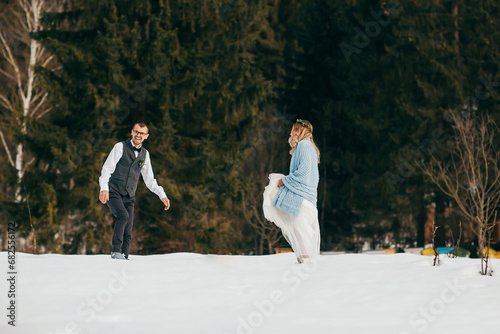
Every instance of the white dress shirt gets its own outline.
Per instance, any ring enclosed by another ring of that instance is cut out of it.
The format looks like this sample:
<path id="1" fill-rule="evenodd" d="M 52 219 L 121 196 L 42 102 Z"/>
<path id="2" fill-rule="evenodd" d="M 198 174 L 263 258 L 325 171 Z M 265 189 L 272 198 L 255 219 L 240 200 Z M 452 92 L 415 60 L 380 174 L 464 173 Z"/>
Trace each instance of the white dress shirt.
<path id="1" fill-rule="evenodd" d="M 101 191 L 109 191 L 109 187 L 108 183 L 112 173 L 113 173 L 119 160 L 122 158 L 123 152 L 123 144 L 124 143 L 120 142 L 115 145 L 110 153 L 107 158 L 103 166 L 99 180 L 100 187 Z M 146 152 L 145 163 L 141 170 L 141 174 L 144 181 L 148 189 L 162 199 L 167 197 L 164 191 L 163 187 L 159 186 L 156 179 L 155 179 L 150 159 L 149 152 Z M 134 150 L 137 159 L 139 152 Z"/>

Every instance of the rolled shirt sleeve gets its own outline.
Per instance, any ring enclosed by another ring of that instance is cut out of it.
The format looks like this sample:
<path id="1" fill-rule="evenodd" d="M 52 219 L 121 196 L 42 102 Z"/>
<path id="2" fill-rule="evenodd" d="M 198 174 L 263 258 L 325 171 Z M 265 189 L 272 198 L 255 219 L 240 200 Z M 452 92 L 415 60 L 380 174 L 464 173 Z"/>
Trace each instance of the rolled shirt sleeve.
<path id="1" fill-rule="evenodd" d="M 101 191 L 109 191 L 109 180 L 112 174 L 115 170 L 116 166 L 118 162 L 121 158 L 123 154 L 123 143 L 120 142 L 115 145 L 110 153 L 107 158 L 103 166 L 99 180 L 100 188 Z"/>
<path id="2" fill-rule="evenodd" d="M 154 175 L 150 158 L 149 152 L 146 153 L 145 164 L 141 170 L 141 174 L 146 185 L 149 190 L 154 193 L 161 199 L 165 198 L 167 197 L 165 192 L 164 191 L 163 187 L 159 186 L 156 179 L 155 180 Z"/>

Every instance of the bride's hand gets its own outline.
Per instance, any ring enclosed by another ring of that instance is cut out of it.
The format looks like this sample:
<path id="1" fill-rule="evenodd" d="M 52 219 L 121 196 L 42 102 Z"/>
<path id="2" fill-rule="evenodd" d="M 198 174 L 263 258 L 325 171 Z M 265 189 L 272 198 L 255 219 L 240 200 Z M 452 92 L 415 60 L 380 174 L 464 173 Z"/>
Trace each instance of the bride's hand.
<path id="1" fill-rule="evenodd" d="M 283 179 L 279 179 L 277 185 L 279 187 L 283 186 L 284 184 L 282 180 Z"/>

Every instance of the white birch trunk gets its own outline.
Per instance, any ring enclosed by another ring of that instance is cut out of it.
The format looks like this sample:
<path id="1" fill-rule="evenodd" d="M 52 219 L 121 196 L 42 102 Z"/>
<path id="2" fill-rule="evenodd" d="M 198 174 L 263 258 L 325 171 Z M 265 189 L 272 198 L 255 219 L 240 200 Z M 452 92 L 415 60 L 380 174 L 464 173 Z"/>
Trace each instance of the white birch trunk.
<path id="1" fill-rule="evenodd" d="M 0 69 L 0 73 L 4 75 L 8 80 L 16 82 L 18 99 L 22 104 L 17 108 L 13 98 L 0 93 L 0 102 L 4 108 L 8 110 L 16 117 L 17 123 L 23 136 L 28 135 L 27 120 L 31 117 L 40 118 L 51 109 L 45 105 L 47 94 L 36 80 L 35 69 L 37 63 L 45 66 L 49 63 L 51 59 L 44 56 L 44 49 L 36 40 L 29 37 L 30 32 L 31 33 L 40 31 L 41 27 L 40 19 L 43 11 L 48 9 L 45 0 L 17 0 L 20 11 L 13 14 L 18 18 L 19 24 L 19 29 L 15 32 L 20 36 L 20 40 L 29 43 L 29 48 L 28 63 L 23 69 L 23 64 L 19 64 L 19 56 L 12 47 L 4 34 L 0 30 L 1 51 L 9 66 L 8 68 Z M 17 170 L 17 182 L 14 197 L 15 202 L 20 203 L 22 200 L 22 181 L 27 167 L 34 162 L 33 158 L 29 161 L 22 142 L 13 145 L 16 146 L 15 159 L 12 159 L 12 153 L 3 132 L 0 127 L 0 135 L 4 148 L 7 153 L 10 164 Z M 14 115 L 14 109 L 22 110 L 22 119 Z"/>
<path id="2" fill-rule="evenodd" d="M 16 186 L 15 195 L 15 202 L 19 204 L 22 200 L 21 189 L 22 180 L 23 176 L 22 170 L 23 166 L 23 145 L 18 143 L 17 148 L 17 152 L 16 156 L 15 167 L 17 171 L 18 182 Z"/>

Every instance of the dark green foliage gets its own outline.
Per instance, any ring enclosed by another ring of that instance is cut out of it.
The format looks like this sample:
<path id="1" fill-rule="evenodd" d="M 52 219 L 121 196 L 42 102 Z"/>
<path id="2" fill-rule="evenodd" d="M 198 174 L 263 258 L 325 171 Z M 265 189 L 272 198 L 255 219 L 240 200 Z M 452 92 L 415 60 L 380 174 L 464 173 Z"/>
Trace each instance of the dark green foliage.
<path id="1" fill-rule="evenodd" d="M 294 11 L 291 21 L 300 23 L 290 28 L 291 37 L 285 50 L 286 63 L 293 69 L 286 71 L 288 92 L 285 96 L 292 112 L 303 118 L 308 118 L 316 125 L 315 136 L 323 155 L 319 204 L 324 246 L 328 247 L 345 238 L 362 236 L 381 241 L 385 235 L 392 236 L 392 241 L 406 244 L 417 239 L 417 232 L 425 220 L 414 218 L 425 215 L 424 195 L 435 191 L 418 173 L 411 159 L 427 157 L 425 151 L 430 139 L 435 150 L 443 150 L 451 127 L 445 116 L 447 110 L 466 104 L 469 96 L 474 96 L 478 76 L 485 76 L 484 67 L 492 67 L 493 78 L 498 78 L 498 45 L 491 43 L 489 47 L 485 47 L 486 40 L 493 40 L 498 34 L 498 21 L 492 18 L 498 14 L 498 7 L 491 2 L 485 3 L 485 11 L 479 5 L 452 1 L 385 2 L 369 1 L 305 1 L 289 6 L 301 9 Z M 485 102 L 483 111 L 493 113 L 498 107 L 498 92 L 494 92 Z M 480 21 L 481 33 L 472 24 Z M 457 16 L 453 11 L 453 3 L 458 3 Z M 456 29 L 459 37 L 456 44 Z"/>
<path id="2" fill-rule="evenodd" d="M 45 122 L 36 124 L 31 143 L 33 149 L 43 151 L 43 146 L 51 149 L 42 156 L 50 165 L 51 184 L 58 194 L 66 194 L 64 200 L 57 201 L 61 212 L 74 214 L 69 223 L 68 238 L 72 239 L 68 251 L 107 251 L 111 226 L 109 210 L 98 202 L 99 187 L 97 182 L 103 162 L 114 144 L 130 136 L 130 129 L 135 121 L 144 121 L 149 124 L 150 138 L 145 144 L 150 152 L 156 177 L 171 199 L 172 209 L 165 213 L 160 201 L 143 186 L 138 187 L 135 230 L 140 252 L 149 253 L 179 250 L 238 252 L 241 248 L 240 221 L 233 219 L 232 210 L 236 211 L 245 180 L 237 171 L 243 161 L 238 146 L 253 130 L 260 119 L 260 110 L 272 88 L 255 63 L 253 53 L 266 6 L 258 2 L 243 2 L 220 18 L 213 2 L 115 1 L 97 2 L 73 1 L 73 13 L 52 16 L 54 22 L 50 31 L 40 34 L 39 38 L 60 61 L 63 70 L 55 74 L 40 72 L 50 91 L 53 103 L 57 105 L 57 111 Z"/>
<path id="3" fill-rule="evenodd" d="M 10 141 L 25 143 L 36 160 L 24 177 L 24 203 L 13 204 L 10 197 L 16 178 L 15 170 L 5 163 L 0 174 L 2 225 L 11 219 L 18 221 L 21 235 L 27 237 L 35 231 L 38 242 L 47 251 L 99 253 L 110 251 L 112 218 L 108 208 L 98 202 L 100 168 L 115 143 L 128 138 L 134 121 L 149 123 L 150 137 L 144 144 L 151 154 L 155 175 L 171 200 L 172 209 L 165 212 L 159 199 L 142 184 L 138 187 L 134 233 L 137 251 L 144 254 L 177 251 L 232 253 L 266 252 L 262 239 L 246 222 L 257 217 L 249 208 L 259 201 L 269 172 L 287 173 L 289 158 L 286 139 L 295 118 L 307 119 L 314 125 L 314 138 L 321 152 L 318 205 L 323 249 L 357 247 L 359 237 L 383 246 L 387 235 L 392 243 L 407 244 L 421 242 L 429 201 L 437 203 L 436 225 L 456 226 L 456 218 L 444 218 L 444 207 L 451 204 L 418 173 L 413 159 L 429 159 L 426 150 L 445 151 L 451 126 L 445 114 L 449 109 L 462 108 L 497 115 L 500 94 L 499 9 L 497 1 L 379 1 L 295 0 L 285 1 L 233 0 L 168 1 L 158 0 L 75 0 L 65 2 L 61 13 L 47 13 L 44 19 L 47 29 L 36 36 L 57 59 L 60 68 L 54 72 L 37 66 L 37 73 L 49 91 L 54 111 L 42 119 L 31 119 L 26 137 L 13 130 L 5 133 Z M 436 237 L 441 244 L 449 241 L 444 234 Z M 1 114 L 1 124 L 15 124 Z M 31 204 L 31 220 L 26 204 Z"/>

